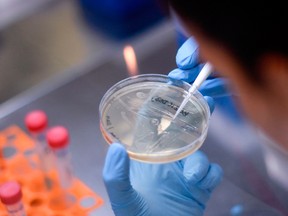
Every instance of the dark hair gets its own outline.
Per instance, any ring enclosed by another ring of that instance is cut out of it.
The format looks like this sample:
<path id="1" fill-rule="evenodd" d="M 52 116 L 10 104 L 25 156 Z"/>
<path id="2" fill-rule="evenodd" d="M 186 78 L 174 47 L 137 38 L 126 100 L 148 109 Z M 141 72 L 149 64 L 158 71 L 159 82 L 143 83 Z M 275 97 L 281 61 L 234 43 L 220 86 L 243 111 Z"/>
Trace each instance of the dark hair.
<path id="1" fill-rule="evenodd" d="M 220 43 L 231 51 L 242 63 L 245 68 L 248 69 L 250 78 L 257 79 L 257 75 L 256 64 L 259 58 L 265 54 L 272 53 L 278 53 L 282 55 L 288 56 L 288 13 L 285 9 L 284 2 L 279 0 L 267 1 L 251 1 L 246 4 L 242 1 L 229 1 L 225 0 L 219 1 L 195 0 L 168 0 L 171 6 L 182 19 L 195 25 L 201 29 L 206 35 Z"/>

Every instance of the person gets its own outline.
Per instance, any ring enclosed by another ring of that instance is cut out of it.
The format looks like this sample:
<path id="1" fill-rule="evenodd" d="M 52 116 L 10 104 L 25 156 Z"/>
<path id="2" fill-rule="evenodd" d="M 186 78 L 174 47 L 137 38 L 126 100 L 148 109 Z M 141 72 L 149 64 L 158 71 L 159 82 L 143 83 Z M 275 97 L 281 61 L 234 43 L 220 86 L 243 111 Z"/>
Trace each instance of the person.
<path id="1" fill-rule="evenodd" d="M 249 119 L 259 128 L 284 149 L 288 149 L 288 143 L 287 128 L 288 116 L 286 113 L 288 106 L 288 92 L 287 88 L 288 66 L 288 53 L 287 32 L 283 27 L 285 26 L 286 14 L 281 12 L 281 6 L 282 2 L 276 1 L 273 5 L 261 2 L 261 7 L 249 5 L 226 1 L 216 2 L 197 1 L 171 0 L 171 4 L 175 11 L 181 18 L 188 31 L 194 37 L 198 44 L 202 59 L 211 62 L 215 69 L 220 73 L 222 77 L 228 78 L 230 83 L 230 90 L 236 95 L 235 99 L 238 106 L 245 115 Z M 202 8 L 206 11 L 203 14 Z"/>
<path id="2" fill-rule="evenodd" d="M 191 38 L 187 40 L 179 50 L 176 57 L 178 68 L 169 73 L 170 77 L 192 82 L 205 61 L 211 63 L 221 78 L 209 79 L 202 87 L 202 93 L 216 95 L 226 89 L 235 95 L 235 102 L 248 119 L 272 140 L 284 151 L 288 150 L 288 90 L 287 86 L 288 80 L 288 32 L 285 28 L 288 14 L 284 11 L 285 7 L 283 2 L 276 0 L 276 2 L 258 2 L 257 7 L 250 3 L 248 5 L 241 2 L 230 1 L 166 0 L 180 19 Z M 222 178 L 222 169 L 216 164 L 210 163 L 208 159 L 203 152 L 199 151 L 184 159 L 175 163 L 156 165 L 130 161 L 124 148 L 118 144 L 113 144 L 108 151 L 103 172 L 103 177 L 115 215 L 145 215 L 178 215 L 182 216 L 195 215 L 203 215 L 209 197 Z M 229 86 L 225 81 L 229 79 Z"/>

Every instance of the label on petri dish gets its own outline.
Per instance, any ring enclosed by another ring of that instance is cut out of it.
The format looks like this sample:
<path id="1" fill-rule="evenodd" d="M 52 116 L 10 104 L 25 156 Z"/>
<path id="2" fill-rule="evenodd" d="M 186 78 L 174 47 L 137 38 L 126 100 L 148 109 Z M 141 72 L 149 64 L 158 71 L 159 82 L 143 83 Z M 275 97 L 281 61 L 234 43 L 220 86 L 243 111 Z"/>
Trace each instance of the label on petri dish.
<path id="1" fill-rule="evenodd" d="M 164 83 L 158 83 L 156 88 L 155 83 L 144 82 L 127 86 L 119 90 L 109 99 L 105 108 L 103 109 L 101 125 L 104 129 L 103 133 L 107 133 L 114 141 L 118 141 L 125 145 L 129 153 L 136 159 L 142 158 L 144 154 L 148 159 L 150 156 L 155 157 L 159 156 L 159 162 L 161 159 L 161 155 L 169 158 L 169 155 L 178 154 L 185 152 L 192 152 L 198 149 L 202 144 L 206 136 L 207 130 L 208 119 L 205 108 L 197 98 L 192 96 L 191 99 L 177 117 L 173 121 L 172 119 L 183 99 L 186 94 L 182 88 Z M 103 134 L 106 138 L 107 134 Z"/>

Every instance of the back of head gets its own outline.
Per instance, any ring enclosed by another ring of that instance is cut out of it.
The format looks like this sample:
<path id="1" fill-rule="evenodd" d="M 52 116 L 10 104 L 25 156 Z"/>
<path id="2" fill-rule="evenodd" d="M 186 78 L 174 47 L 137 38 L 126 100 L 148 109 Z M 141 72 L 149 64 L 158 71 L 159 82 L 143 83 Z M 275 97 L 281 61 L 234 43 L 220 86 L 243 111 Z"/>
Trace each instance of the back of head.
<path id="1" fill-rule="evenodd" d="M 172 7 L 181 18 L 187 22 L 197 26 L 203 33 L 212 39 L 215 40 L 228 49 L 240 60 L 247 69 L 251 70 L 255 69 L 255 63 L 257 63 L 258 58 L 266 54 L 273 53 L 284 55 L 288 57 L 288 34 L 287 27 L 288 13 L 283 10 L 285 10 L 284 1 L 278 1 L 280 0 L 266 2 L 262 1 L 245 2 L 243 1 L 229 1 L 185 0 L 168 0 Z"/>

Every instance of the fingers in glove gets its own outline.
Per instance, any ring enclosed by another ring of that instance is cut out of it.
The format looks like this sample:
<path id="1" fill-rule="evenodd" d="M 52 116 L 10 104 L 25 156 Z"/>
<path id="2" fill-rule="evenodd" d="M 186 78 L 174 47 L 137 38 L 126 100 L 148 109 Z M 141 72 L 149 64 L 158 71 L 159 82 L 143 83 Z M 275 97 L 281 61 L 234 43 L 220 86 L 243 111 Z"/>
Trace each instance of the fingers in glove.
<path id="1" fill-rule="evenodd" d="M 182 46 L 178 49 L 176 56 L 176 62 L 178 67 L 185 70 L 193 68 L 199 64 L 199 56 L 198 45 L 194 39 L 195 38 L 190 37 L 189 39 L 184 42 Z"/>
<path id="2" fill-rule="evenodd" d="M 194 81 L 199 73 L 203 66 L 203 64 L 200 64 L 191 69 L 187 70 L 182 70 L 184 69 L 177 68 L 171 71 L 168 75 L 171 79 L 180 80 L 182 80 L 189 83 L 195 82 Z"/>
<path id="3" fill-rule="evenodd" d="M 212 114 L 215 108 L 215 102 L 213 98 L 209 96 L 204 96 L 204 98 L 207 102 L 210 110 L 211 115 Z"/>
<path id="4" fill-rule="evenodd" d="M 130 183 L 129 174 L 129 158 L 127 153 L 125 149 L 121 144 L 116 143 L 111 145 L 110 144 L 105 161 L 103 172 L 103 179 L 108 193 L 110 198 L 111 202 L 120 204 L 123 202 L 124 205 L 126 201 L 123 197 L 129 197 L 132 187 Z"/>
<path id="5" fill-rule="evenodd" d="M 211 191 L 220 184 L 221 181 L 223 177 L 223 171 L 221 167 L 217 164 L 213 163 L 211 163 L 207 174 L 198 184 L 199 187 L 203 189 L 205 189 Z"/>
<path id="6" fill-rule="evenodd" d="M 183 174 L 186 179 L 187 183 L 190 185 L 194 185 L 201 181 L 207 174 L 209 169 L 210 164 L 208 159 L 206 155 L 201 151 L 197 150 L 199 151 L 197 151 L 185 159 L 184 164 L 183 170 Z"/>
<path id="7" fill-rule="evenodd" d="M 116 216 L 149 215 L 149 209 L 146 205 L 146 203 L 140 195 L 135 191 L 131 185 L 129 175 L 130 164 L 130 160 L 128 155 L 125 149 L 121 144 L 116 143 L 109 146 L 108 150 L 103 171 L 103 177 L 104 181 L 110 200 L 112 208 Z"/>
<path id="8" fill-rule="evenodd" d="M 204 95 L 212 97 L 217 97 L 226 96 L 230 94 L 230 93 L 227 88 L 228 84 L 227 80 L 226 80 L 222 78 L 212 78 L 214 79 L 209 79 L 203 82 L 204 83 L 200 86 L 199 91 Z"/>

